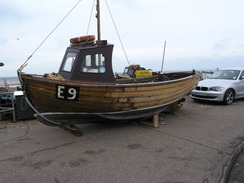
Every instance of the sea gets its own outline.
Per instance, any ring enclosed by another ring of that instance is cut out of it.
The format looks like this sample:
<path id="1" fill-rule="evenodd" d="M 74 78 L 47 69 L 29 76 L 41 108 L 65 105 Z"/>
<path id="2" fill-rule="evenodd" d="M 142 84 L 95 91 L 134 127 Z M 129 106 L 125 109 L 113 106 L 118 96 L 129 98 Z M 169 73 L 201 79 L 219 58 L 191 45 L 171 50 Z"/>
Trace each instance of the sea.
<path id="1" fill-rule="evenodd" d="M 0 87 L 5 87 L 5 80 L 7 84 L 8 85 L 12 87 L 15 87 L 20 85 L 20 83 L 18 77 L 0 77 Z"/>

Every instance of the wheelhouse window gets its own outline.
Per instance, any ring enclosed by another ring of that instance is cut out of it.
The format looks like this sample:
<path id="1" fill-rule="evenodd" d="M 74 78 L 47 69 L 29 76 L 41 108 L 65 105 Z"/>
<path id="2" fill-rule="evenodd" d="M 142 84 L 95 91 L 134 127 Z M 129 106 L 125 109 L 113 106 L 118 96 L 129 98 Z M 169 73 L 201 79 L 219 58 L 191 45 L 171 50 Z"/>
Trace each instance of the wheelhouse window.
<path id="1" fill-rule="evenodd" d="M 92 55 L 87 55 L 85 56 L 81 65 L 80 71 L 86 73 L 105 73 L 106 71 L 105 62 L 105 58 L 103 54 L 94 54 Z"/>
<path id="2" fill-rule="evenodd" d="M 74 64 L 75 58 L 76 60 L 77 53 L 67 53 L 64 64 L 62 70 L 64 71 L 71 72 L 72 68 Z"/>

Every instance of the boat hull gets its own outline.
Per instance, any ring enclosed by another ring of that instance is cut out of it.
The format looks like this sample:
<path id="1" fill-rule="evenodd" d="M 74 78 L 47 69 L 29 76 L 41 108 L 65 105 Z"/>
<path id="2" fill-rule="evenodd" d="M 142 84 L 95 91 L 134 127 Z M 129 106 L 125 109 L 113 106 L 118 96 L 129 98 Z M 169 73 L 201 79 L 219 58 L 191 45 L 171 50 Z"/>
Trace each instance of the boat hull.
<path id="1" fill-rule="evenodd" d="M 37 110 L 35 116 L 38 120 L 47 125 L 52 126 L 60 125 L 65 123 L 74 124 L 89 123 L 96 122 L 100 122 L 110 120 L 124 120 L 137 119 L 141 119 L 153 116 L 156 113 L 160 113 L 166 111 L 170 112 L 174 112 L 182 106 L 182 101 L 183 103 L 184 99 L 181 99 L 174 102 L 160 106 L 156 106 L 154 107 L 137 110 L 127 111 L 118 112 L 104 113 L 77 113 L 57 112 L 39 113 Z M 29 103 L 28 101 L 29 105 L 32 105 Z"/>
<path id="2" fill-rule="evenodd" d="M 35 111 L 40 117 L 43 116 L 51 121 L 60 121 L 57 123 L 63 123 L 67 121 L 74 123 L 80 123 L 86 119 L 92 120 L 97 118 L 101 119 L 103 118 L 115 120 L 140 118 L 149 116 L 156 112 L 161 112 L 167 109 L 170 104 L 176 103 L 189 93 L 196 85 L 199 80 L 199 75 L 190 75 L 186 77 L 167 81 L 141 83 L 123 84 L 107 84 L 91 83 L 93 84 L 86 83 L 56 80 L 44 78 L 39 76 L 20 74 L 25 92 L 28 101 Z"/>

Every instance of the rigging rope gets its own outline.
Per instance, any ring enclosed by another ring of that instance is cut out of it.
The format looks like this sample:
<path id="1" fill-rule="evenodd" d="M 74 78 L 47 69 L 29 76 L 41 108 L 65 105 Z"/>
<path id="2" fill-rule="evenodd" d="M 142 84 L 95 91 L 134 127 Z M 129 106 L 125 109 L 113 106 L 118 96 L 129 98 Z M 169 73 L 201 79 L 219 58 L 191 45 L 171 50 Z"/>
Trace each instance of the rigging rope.
<path id="1" fill-rule="evenodd" d="M 111 12 L 109 6 L 107 2 L 107 0 L 105 0 L 107 7 L 111 17 L 113 23 L 118 37 L 121 45 L 124 53 L 127 60 L 128 65 L 130 65 L 130 63 L 125 50 L 120 36 L 117 28 L 114 20 Z"/>
<path id="2" fill-rule="evenodd" d="M 82 0 L 79 0 L 71 9 L 64 17 L 54 28 L 47 36 L 39 45 L 33 52 L 20 67 L 19 69 L 20 73 L 23 69 L 27 64 L 27 63 L 30 59 L 36 52 L 46 41 L 52 34 L 60 25 L 68 16 L 77 6 Z M 130 65 L 130 63 L 127 55 L 123 44 L 119 33 L 114 20 L 110 9 L 108 4 L 107 0 L 105 0 L 106 4 L 107 7 L 112 20 L 114 26 L 118 37 L 124 53 L 127 61 L 128 65 Z M 95 0 L 93 2 L 93 3 L 89 21 L 88 25 L 87 34 L 88 34 L 89 29 L 91 21 L 91 18 L 95 2 Z"/>
<path id="3" fill-rule="evenodd" d="M 76 7 L 82 0 L 79 0 L 71 9 L 65 16 L 55 27 L 48 35 L 40 44 L 34 51 L 21 66 L 19 70 L 21 71 L 27 64 L 28 61 L 35 53 L 44 43 L 52 34 L 59 26 L 68 16 Z"/>
<path id="4" fill-rule="evenodd" d="M 88 26 L 86 35 L 88 35 L 89 30 L 92 16 L 92 13 L 94 8 L 95 0 L 93 2 L 93 3 L 90 15 Z"/>

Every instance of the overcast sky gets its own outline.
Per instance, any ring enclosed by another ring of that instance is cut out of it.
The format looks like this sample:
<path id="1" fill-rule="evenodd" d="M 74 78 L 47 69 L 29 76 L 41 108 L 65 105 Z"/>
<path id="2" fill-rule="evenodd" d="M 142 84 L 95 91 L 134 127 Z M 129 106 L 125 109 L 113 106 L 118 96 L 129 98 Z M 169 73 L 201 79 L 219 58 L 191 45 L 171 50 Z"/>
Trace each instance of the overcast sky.
<path id="1" fill-rule="evenodd" d="M 107 0 L 126 52 L 129 59 L 130 64 L 140 64 L 145 67 L 156 71 L 160 70 L 163 52 L 164 41 L 167 40 L 164 68 L 165 71 L 176 70 L 200 70 L 230 67 L 244 66 L 244 13 L 243 9 L 244 5 L 244 0 Z M 16 72 L 20 65 L 27 59 L 54 28 L 79 0 L 0 0 L 0 62 L 4 62 L 5 66 L 0 68 L 0 77 L 12 76 L 16 76 Z M 40 74 L 52 72 L 58 72 L 62 59 L 70 38 L 85 35 L 87 34 L 88 24 L 93 0 L 82 0 L 79 4 L 73 11 L 38 50 L 29 61 L 27 66 L 23 71 L 29 73 L 35 73 Z M 122 49 L 106 5 L 105 0 L 101 0 L 102 38 L 115 45 L 113 57 L 113 67 L 115 72 L 122 72 L 124 67 L 128 65 L 127 61 Z M 88 34 L 96 34 L 95 8 L 92 15 L 92 20 Z"/>

